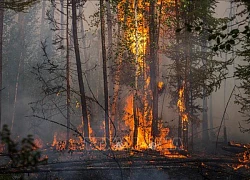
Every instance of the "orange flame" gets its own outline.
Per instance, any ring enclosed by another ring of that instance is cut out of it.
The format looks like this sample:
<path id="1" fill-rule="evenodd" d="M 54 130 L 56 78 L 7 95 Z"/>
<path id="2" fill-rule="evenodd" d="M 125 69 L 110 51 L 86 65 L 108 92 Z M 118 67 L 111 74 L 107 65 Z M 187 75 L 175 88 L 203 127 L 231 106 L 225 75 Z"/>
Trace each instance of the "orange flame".
<path id="1" fill-rule="evenodd" d="M 184 91 L 185 89 L 184 84 L 183 86 L 179 91 L 179 98 L 177 102 L 177 106 L 179 110 L 181 116 L 182 122 L 182 123 L 187 122 L 188 122 L 188 116 L 186 112 L 185 102 Z"/>
<path id="2" fill-rule="evenodd" d="M 126 41 L 130 43 L 129 45 L 129 49 L 134 55 L 136 60 L 135 61 L 136 71 L 135 76 L 143 76 L 144 82 L 142 89 L 142 91 L 136 89 L 137 92 L 140 99 L 140 103 L 134 102 L 134 94 L 129 94 L 126 99 L 125 103 L 126 103 L 124 110 L 125 113 L 123 117 L 123 121 L 119 128 L 122 132 L 118 135 L 122 137 L 116 141 L 113 141 L 111 145 L 113 150 L 124 150 L 132 147 L 134 137 L 134 108 L 136 108 L 136 114 L 138 122 L 138 129 L 136 146 L 132 148 L 134 148 L 140 150 L 153 149 L 159 151 L 163 154 L 169 154 L 169 149 L 174 148 L 173 141 L 171 138 L 166 138 L 169 133 L 169 128 L 163 127 L 161 125 L 159 135 L 155 140 L 155 142 L 152 142 L 151 130 L 152 126 L 152 108 L 151 106 L 152 94 L 150 86 L 149 68 L 145 60 L 146 49 L 148 40 L 149 28 L 145 20 L 143 12 L 141 10 L 149 7 L 148 3 L 142 4 L 145 3 L 141 0 L 137 1 L 137 5 L 138 11 L 136 12 L 134 1 L 130 0 L 128 7 L 132 15 L 134 12 L 134 16 L 125 15 L 124 4 L 127 4 L 127 0 L 122 0 L 118 5 L 118 18 L 121 24 L 125 24 L 128 26 L 128 30 L 124 30 L 124 37 Z M 80 137 L 79 141 L 70 138 L 69 144 L 69 148 L 73 150 L 80 149 L 84 149 L 83 141 Z M 183 93 L 179 95 L 184 99 L 180 99 L 180 112 L 183 117 L 183 121 L 187 121 L 187 116 L 185 112 L 184 98 Z M 90 134 L 90 138 L 91 142 L 101 149 L 105 149 L 102 145 L 98 145 L 100 141 L 94 137 L 94 133 L 93 129 L 89 126 Z M 157 86 L 160 91 L 164 88 L 164 82 L 159 82 Z M 57 138 L 57 134 L 54 135 L 53 146 L 58 145 Z M 79 103 L 76 101 L 76 108 L 79 107 Z M 166 2 L 170 2 L 173 0 L 169 0 Z M 82 127 L 78 128 L 82 130 Z"/>

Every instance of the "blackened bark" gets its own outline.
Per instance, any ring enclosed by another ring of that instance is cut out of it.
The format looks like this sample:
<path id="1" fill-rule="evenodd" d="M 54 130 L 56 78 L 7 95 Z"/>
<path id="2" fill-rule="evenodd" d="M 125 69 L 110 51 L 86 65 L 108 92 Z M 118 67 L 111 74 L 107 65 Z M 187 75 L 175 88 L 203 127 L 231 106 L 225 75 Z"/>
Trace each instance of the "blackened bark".
<path id="1" fill-rule="evenodd" d="M 1 129 L 2 121 L 2 105 L 1 107 L 2 103 L 2 52 L 3 36 L 3 24 L 4 12 L 3 8 L 0 7 L 0 127 Z"/>
<path id="2" fill-rule="evenodd" d="M 70 117 L 71 119 L 70 112 L 70 104 L 71 100 L 70 87 L 70 68 L 69 51 L 69 4 L 68 0 L 67 0 L 66 16 L 67 19 L 66 20 L 66 52 L 66 72 L 67 90 L 67 102 L 66 100 L 67 106 L 67 136 L 66 138 L 67 142 L 67 146 L 68 146 L 70 135 L 69 130 L 70 132 Z M 62 6 L 63 8 L 63 0 L 61 0 Z"/>
<path id="3" fill-rule="evenodd" d="M 158 92 L 157 85 L 158 79 L 157 74 L 158 76 L 157 69 L 158 64 L 157 51 L 157 46 L 158 48 L 157 39 L 157 30 L 156 15 L 155 8 L 156 2 L 152 0 L 151 2 L 150 0 L 149 15 L 149 32 L 150 52 L 150 77 L 151 81 L 152 99 L 152 113 L 153 117 L 152 122 L 152 139 L 154 143 L 156 137 L 158 133 Z"/>
<path id="4" fill-rule="evenodd" d="M 78 80 L 80 92 L 81 102 L 81 106 L 83 122 L 84 138 L 89 139 L 89 125 L 87 114 L 87 106 L 85 92 L 83 80 L 82 73 L 81 61 L 80 56 L 78 39 L 77 28 L 77 23 L 76 4 L 76 0 L 72 0 L 72 21 L 73 33 L 73 37 L 75 53 L 76 62 L 77 68 Z"/>
<path id="5" fill-rule="evenodd" d="M 105 40 L 105 28 L 104 11 L 104 4 L 103 0 L 100 0 L 100 9 L 101 27 L 101 33 L 102 49 L 103 67 L 103 71 L 104 89 L 104 99 L 105 107 L 104 105 L 105 111 L 105 128 L 106 144 L 106 148 L 109 148 L 110 146 L 110 134 L 109 123 L 108 106 L 109 102 L 108 95 L 108 89 L 107 72 L 107 59 L 106 55 Z"/>
<path id="6" fill-rule="evenodd" d="M 177 97 L 179 97 L 179 94 L 178 94 L 181 88 L 181 82 L 180 67 L 180 63 L 178 57 L 179 59 L 178 55 L 178 51 L 176 54 L 176 69 L 179 74 L 177 74 Z M 177 0 L 175 0 L 176 21 L 176 25 L 177 29 L 180 28 L 180 24 L 179 23 L 180 19 L 179 12 L 179 4 L 178 6 L 179 1 Z M 182 138 L 182 122 L 181 115 L 179 115 L 178 120 L 178 137 L 179 139 Z M 176 41 L 178 45 L 179 43 L 180 42 L 178 33 L 176 33 Z"/>

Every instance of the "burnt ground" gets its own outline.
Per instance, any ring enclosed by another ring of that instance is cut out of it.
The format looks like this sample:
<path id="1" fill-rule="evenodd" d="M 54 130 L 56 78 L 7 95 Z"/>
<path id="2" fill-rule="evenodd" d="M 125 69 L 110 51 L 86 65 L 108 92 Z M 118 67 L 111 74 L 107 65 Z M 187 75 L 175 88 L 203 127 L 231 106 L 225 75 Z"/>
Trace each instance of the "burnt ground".
<path id="1" fill-rule="evenodd" d="M 155 151 L 113 151 L 95 151 L 75 152 L 71 154 L 67 152 L 60 152 L 52 150 L 44 150 L 43 153 L 48 155 L 48 160 L 47 164 L 39 165 L 35 168 L 10 168 L 0 169 L 1 174 L 0 179 L 13 179 L 13 177 L 17 179 L 41 179 L 52 180 L 56 179 L 67 180 L 89 179 L 112 180 L 151 180 L 172 179 L 176 180 L 189 179 L 233 179 L 250 179 L 249 161 L 244 162 L 240 162 L 238 157 L 227 151 L 227 153 L 217 155 L 213 154 L 193 154 L 192 156 L 174 155 L 164 156 Z"/>

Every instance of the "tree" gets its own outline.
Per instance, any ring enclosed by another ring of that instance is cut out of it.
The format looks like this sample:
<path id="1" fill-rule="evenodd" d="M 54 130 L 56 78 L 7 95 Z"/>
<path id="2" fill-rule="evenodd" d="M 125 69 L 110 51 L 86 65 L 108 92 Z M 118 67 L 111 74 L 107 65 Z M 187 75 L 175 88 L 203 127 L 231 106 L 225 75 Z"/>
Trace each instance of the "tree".
<path id="1" fill-rule="evenodd" d="M 84 138 L 90 139 L 89 138 L 89 125 L 87 111 L 87 106 L 85 92 L 83 80 L 82 73 L 81 61 L 80 56 L 78 40 L 77 25 L 77 20 L 76 7 L 77 3 L 76 0 L 72 0 L 72 20 L 73 32 L 73 36 L 75 55 L 77 67 L 77 71 L 79 87 L 80 90 L 81 104 L 82 115 L 84 128 Z"/>
<path id="2" fill-rule="evenodd" d="M 2 114 L 2 105 L 1 107 L 2 101 L 2 92 L 1 94 L 2 88 L 2 45 L 3 29 L 3 25 L 4 9 L 10 9 L 16 11 L 22 11 L 26 9 L 38 1 L 36 0 L 31 0 L 25 1 L 27 0 L 13 1 L 9 2 L 4 0 L 1 0 L 0 3 L 0 126 L 1 128 L 2 118 L 1 120 Z"/>
<path id="3" fill-rule="evenodd" d="M 193 32 L 198 31 L 198 33 L 202 32 L 206 32 L 208 34 L 207 39 L 209 41 L 213 44 L 211 47 L 213 51 L 217 53 L 221 52 L 226 53 L 232 53 L 236 52 L 236 55 L 243 57 L 243 60 L 237 66 L 234 73 L 235 78 L 241 81 L 240 85 L 236 87 L 243 90 L 245 94 L 236 94 L 236 101 L 234 101 L 242 107 L 240 111 L 245 117 L 247 122 L 250 122 L 249 109 L 249 89 L 247 84 L 249 83 L 249 56 L 249 39 L 250 35 L 249 18 L 250 6 L 249 1 L 245 0 L 236 0 L 231 2 L 236 4 L 239 11 L 238 13 L 229 19 L 225 19 L 220 21 L 214 26 L 208 26 L 206 24 L 199 22 L 195 26 L 186 25 L 189 27 L 188 31 Z M 235 62 L 236 58 L 230 59 L 218 67 L 223 71 L 227 70 L 227 66 Z M 237 18 L 242 19 L 235 24 L 227 25 Z M 250 132 L 248 127 L 245 128 L 240 125 L 241 130 L 244 132 Z M 220 84 L 220 81 L 216 82 L 216 83 Z M 179 31 L 180 29 L 176 30 Z M 226 78 L 226 76 L 223 77 Z"/>
<path id="4" fill-rule="evenodd" d="M 70 87 L 70 67 L 69 50 L 69 4 L 68 0 L 67 0 L 66 5 L 67 6 L 66 11 L 67 18 L 66 23 L 66 60 L 67 58 L 66 67 L 66 71 L 67 87 L 67 118 L 67 135 L 66 139 L 67 145 L 68 145 L 70 134 L 69 136 L 70 120 L 71 122 L 70 107 L 71 98 Z M 63 1 L 61 1 L 62 7 L 63 5 Z"/>
<path id="5" fill-rule="evenodd" d="M 157 86 L 158 80 L 158 56 L 157 52 L 158 46 L 157 38 L 158 40 L 157 30 L 157 26 L 156 19 L 157 21 L 156 10 L 156 1 L 150 1 L 149 12 L 149 29 L 150 57 L 150 73 L 152 97 L 152 129 L 151 133 L 152 133 L 153 142 L 155 142 L 155 139 L 158 133 L 158 90 Z"/>
<path id="6" fill-rule="evenodd" d="M 5 144 L 7 151 L 7 153 L 11 161 L 10 163 L 12 168 L 29 168 L 34 169 L 38 165 L 42 163 L 47 163 L 47 158 L 41 158 L 41 153 L 38 149 L 37 145 L 34 142 L 32 135 L 28 135 L 27 138 L 23 138 L 21 142 L 13 142 L 15 141 L 11 139 L 11 133 L 7 125 L 4 125 L 2 131 L 0 132 L 1 142 Z M 4 167 L 3 171 L 6 168 Z"/>
<path id="7" fill-rule="evenodd" d="M 208 129 L 206 111 L 206 97 L 215 89 L 219 87 L 221 81 L 226 75 L 222 72 L 219 71 L 223 63 L 212 59 L 214 53 L 208 48 L 206 40 L 209 34 L 203 33 L 198 35 L 194 33 L 189 33 L 190 29 L 195 26 L 198 22 L 206 25 L 212 27 L 216 24 L 216 19 L 212 17 L 213 9 L 216 6 L 215 1 L 210 0 L 206 1 L 175 1 L 175 6 L 176 20 L 169 24 L 175 26 L 177 30 L 176 33 L 176 39 L 171 41 L 170 47 L 166 45 L 167 49 L 166 51 L 167 56 L 174 60 L 169 69 L 169 79 L 169 88 L 172 99 L 172 104 L 176 106 L 176 102 L 180 101 L 180 92 L 183 91 L 182 97 L 184 98 L 183 103 L 184 111 L 180 112 L 178 136 L 182 138 L 185 144 L 186 149 L 188 145 L 187 140 L 188 136 L 187 132 L 189 127 L 186 121 L 191 122 L 191 133 L 194 134 L 201 121 L 199 119 L 199 113 L 203 111 L 203 132 L 204 142 L 207 142 L 208 138 L 207 129 Z M 198 99 L 203 99 L 203 107 L 197 104 Z M 181 32 L 179 27 L 182 27 L 185 26 L 185 30 Z M 180 108 L 179 111 L 183 111 Z M 183 129 L 187 129 L 184 132 Z"/>
<path id="8" fill-rule="evenodd" d="M 101 28 L 101 32 L 102 50 L 103 68 L 103 73 L 104 93 L 104 100 L 105 106 L 104 104 L 105 120 L 105 128 L 106 144 L 109 149 L 110 145 L 110 130 L 109 113 L 109 104 L 108 87 L 107 69 L 107 59 L 105 43 L 105 29 L 104 12 L 104 1 L 102 0 L 100 0 L 100 12 Z"/>
<path id="9" fill-rule="evenodd" d="M 0 6 L 0 128 L 2 124 L 2 64 L 3 64 L 2 60 L 2 56 L 3 52 L 2 54 L 3 37 L 3 26 L 4 12 L 2 6 Z"/>
<path id="10" fill-rule="evenodd" d="M 0 2 L 0 6 L 5 9 L 9 9 L 19 12 L 23 11 L 27 9 L 39 1 L 40 0 L 23 0 L 13 1 L 1 0 Z"/>

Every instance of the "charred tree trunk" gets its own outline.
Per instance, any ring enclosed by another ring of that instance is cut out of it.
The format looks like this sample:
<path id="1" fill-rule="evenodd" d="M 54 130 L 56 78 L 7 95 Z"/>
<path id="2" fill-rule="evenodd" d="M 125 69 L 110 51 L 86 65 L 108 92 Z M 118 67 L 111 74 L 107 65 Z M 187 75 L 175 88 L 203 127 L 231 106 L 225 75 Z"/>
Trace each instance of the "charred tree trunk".
<path id="1" fill-rule="evenodd" d="M 157 74 L 158 76 L 157 69 L 158 64 L 157 51 L 158 45 L 156 41 L 157 39 L 157 31 L 156 14 L 155 10 L 156 8 L 156 1 L 152 0 L 151 2 L 150 0 L 149 15 L 149 32 L 150 52 L 150 75 L 152 95 L 152 115 L 153 115 L 151 131 L 153 140 L 154 143 L 156 137 L 158 133 L 158 92 L 157 85 L 158 79 Z"/>
<path id="2" fill-rule="evenodd" d="M 100 0 L 100 10 L 101 28 L 101 32 L 102 50 L 103 68 L 103 72 L 104 90 L 104 100 L 105 106 L 104 104 L 105 112 L 105 128 L 106 144 L 106 148 L 109 148 L 110 146 L 110 135 L 109 122 L 108 107 L 109 103 L 108 94 L 108 89 L 107 72 L 107 59 L 106 55 L 105 40 L 105 27 L 104 10 L 104 4 L 103 0 Z"/>
<path id="3" fill-rule="evenodd" d="M 76 4 L 76 0 L 72 0 L 72 21 L 73 33 L 73 37 L 75 53 L 76 63 L 77 67 L 78 81 L 79 85 L 81 102 L 81 106 L 83 122 L 84 138 L 89 139 L 89 125 L 87 111 L 87 106 L 85 92 L 83 80 L 82 73 L 81 61 L 80 56 L 78 40 L 77 27 L 77 21 Z"/>
<path id="4" fill-rule="evenodd" d="M 67 97 L 66 95 L 67 101 L 66 100 L 67 110 L 67 135 L 66 139 L 67 145 L 68 146 L 70 135 L 70 123 L 71 119 L 70 108 L 71 97 L 70 88 L 70 67 L 69 50 L 69 4 L 68 0 L 67 0 L 66 9 L 66 78 L 67 86 L 66 84 L 67 93 Z M 61 0 L 62 5 L 63 4 L 63 0 Z"/>
<path id="5" fill-rule="evenodd" d="M 180 27 L 179 20 L 180 22 L 179 6 L 179 1 L 177 0 L 175 0 L 175 5 L 176 21 L 176 28 L 179 29 Z M 178 120 L 178 138 L 181 139 L 182 137 L 182 124 L 181 115 L 179 115 Z M 178 94 L 181 88 L 181 74 L 177 74 L 177 96 L 178 98 Z M 176 54 L 176 69 L 177 73 L 180 73 L 180 64 L 178 55 L 178 51 Z M 177 32 L 176 34 L 176 41 L 178 45 L 180 41 L 179 37 L 179 35 Z"/>
<path id="6" fill-rule="evenodd" d="M 133 138 L 133 142 L 132 146 L 135 148 L 137 144 L 139 121 L 138 112 L 137 114 L 138 104 L 137 106 L 138 96 L 137 92 L 138 90 L 138 72 L 139 68 L 138 59 L 138 28 L 137 11 L 137 4 L 138 4 L 137 0 L 134 0 L 134 6 L 135 24 L 135 39 L 136 43 L 135 64 L 136 68 L 135 73 L 135 83 L 133 99 L 133 109 L 134 127 Z"/>
<path id="7" fill-rule="evenodd" d="M 132 146 L 135 148 L 136 148 L 138 136 L 138 135 L 139 119 L 137 109 L 137 102 L 136 104 L 137 100 L 137 92 L 135 92 L 133 99 L 133 109 L 134 123 L 134 127 L 133 138 L 133 142 Z"/>
<path id="8" fill-rule="evenodd" d="M 111 120 L 114 124 L 115 127 L 112 128 L 118 127 L 119 129 L 119 126 L 118 121 L 115 121 L 115 117 L 117 116 L 117 106 L 118 102 L 119 94 L 121 88 L 120 81 L 121 74 L 122 62 L 122 53 L 119 53 L 116 59 L 114 72 L 113 89 L 113 94 L 112 99 L 110 112 L 111 116 Z M 118 34 L 117 45 L 119 48 L 119 45 L 121 41 L 121 26 L 118 22 Z M 113 131 L 111 131 L 111 133 L 115 132 Z M 114 136 L 113 135 L 113 134 L 110 135 Z"/>
<path id="9" fill-rule="evenodd" d="M 0 7 L 0 129 L 2 126 L 2 54 L 3 52 L 2 53 L 3 37 L 3 23 L 4 15 L 4 11 L 2 7 Z"/>

